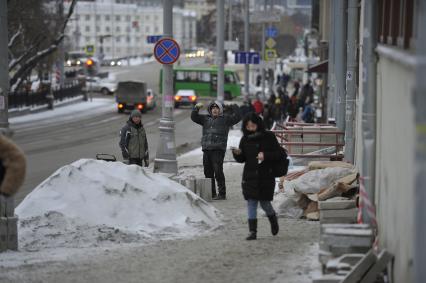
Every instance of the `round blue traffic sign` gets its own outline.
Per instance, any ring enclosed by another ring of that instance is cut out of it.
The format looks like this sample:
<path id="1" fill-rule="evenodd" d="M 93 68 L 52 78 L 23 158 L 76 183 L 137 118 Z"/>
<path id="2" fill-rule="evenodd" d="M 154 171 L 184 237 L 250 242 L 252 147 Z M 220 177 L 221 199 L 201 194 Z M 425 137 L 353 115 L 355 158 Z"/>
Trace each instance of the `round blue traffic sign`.
<path id="1" fill-rule="evenodd" d="M 180 55 L 180 48 L 177 42 L 174 40 L 170 38 L 163 38 L 158 41 L 157 42 L 154 48 L 154 55 L 157 61 L 162 64 L 171 64 L 175 63 L 178 59 Z"/>

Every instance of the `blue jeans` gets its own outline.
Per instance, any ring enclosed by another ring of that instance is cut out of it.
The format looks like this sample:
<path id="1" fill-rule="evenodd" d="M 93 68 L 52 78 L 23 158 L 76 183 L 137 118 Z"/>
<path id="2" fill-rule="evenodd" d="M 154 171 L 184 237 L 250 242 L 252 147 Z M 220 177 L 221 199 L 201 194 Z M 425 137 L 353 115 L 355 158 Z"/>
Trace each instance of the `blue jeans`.
<path id="1" fill-rule="evenodd" d="M 275 215 L 275 212 L 272 206 L 270 201 L 262 201 L 258 200 L 248 199 L 247 201 L 248 215 L 248 219 L 256 219 L 257 217 L 257 210 L 258 204 L 259 202 L 261 207 L 265 212 L 268 217 L 269 216 Z"/>

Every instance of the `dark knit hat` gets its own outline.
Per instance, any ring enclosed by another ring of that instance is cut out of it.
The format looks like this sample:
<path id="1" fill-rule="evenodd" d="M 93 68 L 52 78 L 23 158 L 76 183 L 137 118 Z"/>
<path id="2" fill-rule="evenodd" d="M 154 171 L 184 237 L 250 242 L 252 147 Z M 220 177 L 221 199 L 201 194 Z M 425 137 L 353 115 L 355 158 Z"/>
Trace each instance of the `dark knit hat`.
<path id="1" fill-rule="evenodd" d="M 132 111 L 130 115 L 131 118 L 135 117 L 139 117 L 141 118 L 142 116 L 141 112 L 138 110 L 136 109 Z"/>

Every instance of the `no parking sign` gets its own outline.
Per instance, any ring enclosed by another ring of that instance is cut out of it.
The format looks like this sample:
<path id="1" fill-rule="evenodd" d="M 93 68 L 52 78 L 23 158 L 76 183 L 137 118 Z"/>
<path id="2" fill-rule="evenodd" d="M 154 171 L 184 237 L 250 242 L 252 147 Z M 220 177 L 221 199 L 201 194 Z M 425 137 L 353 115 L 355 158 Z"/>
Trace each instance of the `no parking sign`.
<path id="1" fill-rule="evenodd" d="M 168 65 L 171 64 L 175 63 L 178 59 L 180 55 L 180 48 L 177 42 L 174 40 L 170 38 L 161 38 L 156 44 L 154 48 L 154 55 L 156 59 L 159 63 Z"/>

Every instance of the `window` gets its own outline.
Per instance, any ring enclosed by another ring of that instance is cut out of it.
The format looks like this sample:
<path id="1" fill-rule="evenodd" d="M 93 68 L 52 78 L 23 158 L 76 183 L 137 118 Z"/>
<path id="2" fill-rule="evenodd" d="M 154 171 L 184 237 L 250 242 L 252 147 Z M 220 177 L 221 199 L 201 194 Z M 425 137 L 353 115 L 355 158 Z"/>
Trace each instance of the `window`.
<path id="1" fill-rule="evenodd" d="M 127 36 L 126 39 L 127 43 L 130 43 L 131 41 L 131 40 L 130 36 Z"/>
<path id="2" fill-rule="evenodd" d="M 158 18 L 158 15 L 155 15 L 154 18 L 154 20 L 158 20 L 159 16 Z"/>
<path id="3" fill-rule="evenodd" d="M 156 33 L 160 32 L 159 31 L 159 30 L 158 26 L 155 26 L 154 31 Z"/>
<path id="4" fill-rule="evenodd" d="M 101 19 L 100 15 L 96 15 L 96 21 L 100 21 L 100 17 Z"/>
<path id="5" fill-rule="evenodd" d="M 176 74 L 176 79 L 177 81 L 194 82 L 210 82 L 211 78 L 211 76 L 210 72 L 194 71 L 177 71 Z"/>
<path id="6" fill-rule="evenodd" d="M 145 32 L 148 33 L 150 33 L 150 27 L 148 26 L 145 27 Z"/>
<path id="7" fill-rule="evenodd" d="M 90 15 L 85 15 L 85 19 L 86 21 L 90 21 Z"/>
<path id="8" fill-rule="evenodd" d="M 140 41 L 140 37 L 136 37 L 136 42 L 139 43 Z"/>
<path id="9" fill-rule="evenodd" d="M 150 16 L 148 15 L 146 15 L 146 19 L 145 17 L 146 21 L 148 21 L 150 20 Z"/>
<path id="10" fill-rule="evenodd" d="M 116 21 L 120 21 L 121 19 L 120 15 L 116 15 Z"/>
<path id="11" fill-rule="evenodd" d="M 106 50 L 105 48 L 106 52 L 110 52 L 111 50 L 111 48 L 110 47 L 106 47 Z"/>
<path id="12" fill-rule="evenodd" d="M 136 21 L 139 21 L 140 20 L 140 16 L 138 15 L 135 17 Z"/>
<path id="13" fill-rule="evenodd" d="M 91 39 L 91 37 L 87 36 L 85 38 L 86 42 L 89 42 Z"/>
<path id="14" fill-rule="evenodd" d="M 105 21 L 110 21 L 110 15 L 105 15 Z"/>
<path id="15" fill-rule="evenodd" d="M 224 79 L 225 83 L 229 83 L 227 84 L 231 83 L 231 84 L 235 83 L 235 82 L 233 74 L 225 74 Z"/>
<path id="16" fill-rule="evenodd" d="M 90 32 L 90 26 L 85 26 L 85 30 L 86 32 Z"/>
<path id="17" fill-rule="evenodd" d="M 121 31 L 120 26 L 117 26 L 116 28 L 116 32 L 120 32 Z"/>
<path id="18" fill-rule="evenodd" d="M 132 29 L 128 26 L 127 28 L 126 26 L 126 32 L 130 32 L 131 30 Z"/>
<path id="19" fill-rule="evenodd" d="M 106 32 L 110 32 L 110 27 L 108 26 L 106 26 L 105 29 Z"/>
<path id="20" fill-rule="evenodd" d="M 96 26 L 96 32 L 100 32 L 100 27 L 98 26 Z"/>
<path id="21" fill-rule="evenodd" d="M 126 16 L 126 21 L 130 22 L 131 20 L 131 16 L 129 15 Z"/>
<path id="22" fill-rule="evenodd" d="M 120 41 L 120 37 L 116 37 L 116 42 L 119 43 Z"/>

